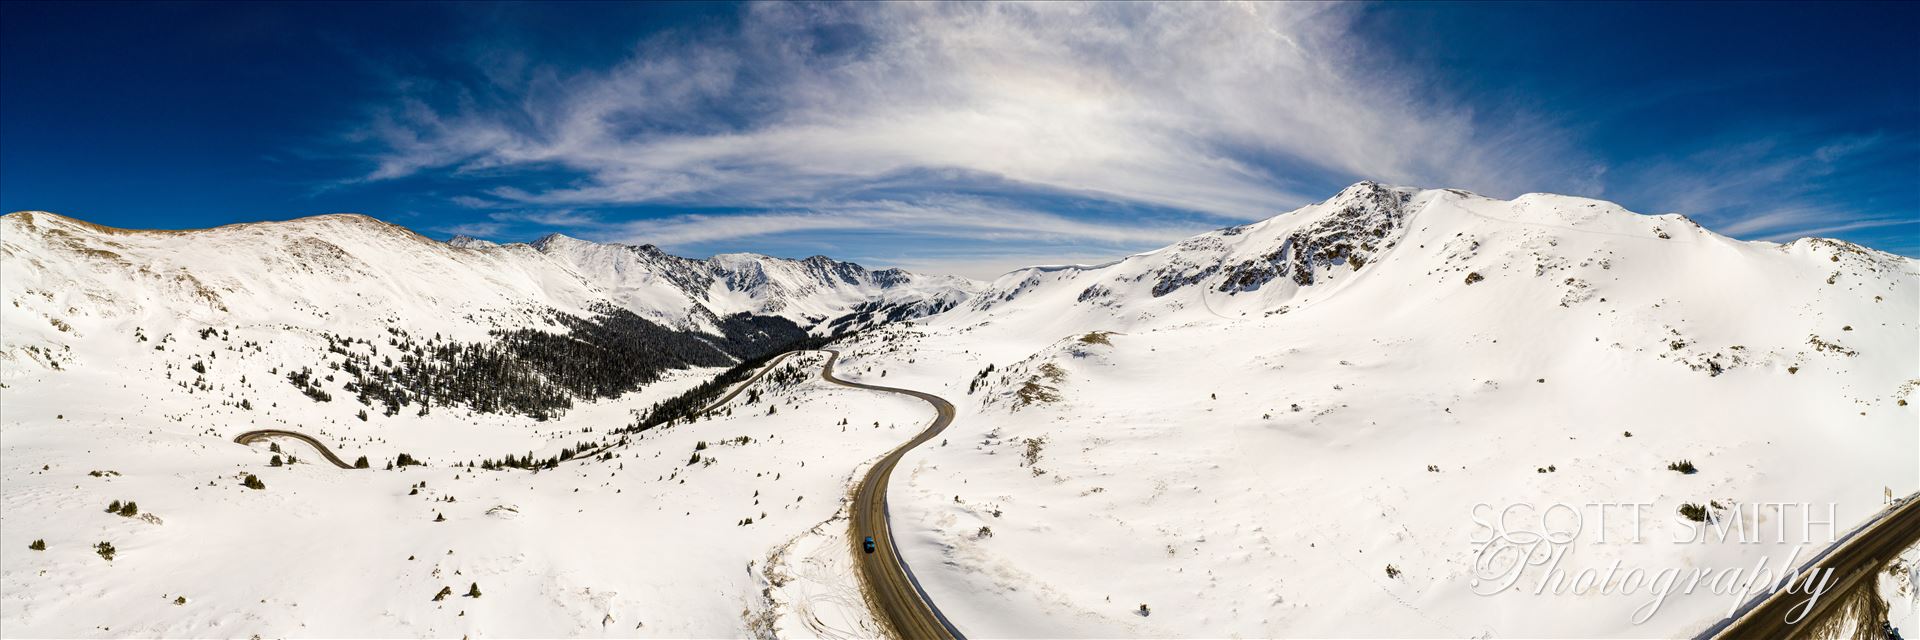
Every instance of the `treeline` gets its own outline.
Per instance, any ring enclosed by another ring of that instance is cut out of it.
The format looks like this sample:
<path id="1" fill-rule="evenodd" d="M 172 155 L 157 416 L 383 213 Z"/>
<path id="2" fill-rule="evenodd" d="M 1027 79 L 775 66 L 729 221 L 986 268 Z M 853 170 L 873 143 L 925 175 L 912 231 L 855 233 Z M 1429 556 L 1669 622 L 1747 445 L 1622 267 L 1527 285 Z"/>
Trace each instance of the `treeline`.
<path id="1" fill-rule="evenodd" d="M 581 441 L 545 459 L 535 457 L 532 452 L 521 455 L 511 454 L 464 464 L 469 468 L 478 467 L 485 470 L 509 469 L 548 470 L 574 458 L 592 455 L 604 460 L 612 460 L 613 454 L 608 449 L 626 445 L 629 441 L 625 434 L 644 431 L 693 414 L 718 399 L 727 389 L 744 380 L 780 354 L 798 350 L 820 349 L 845 335 L 826 336 L 807 336 L 780 342 L 769 350 L 746 359 L 698 386 L 672 398 L 656 403 L 635 423 L 612 432 L 621 436 L 613 442 L 599 442 Z M 736 321 L 728 330 L 732 333 L 747 325 Z M 769 330 L 765 344 L 774 344 L 776 334 Z M 759 392 L 750 389 L 750 398 Z"/>
<path id="2" fill-rule="evenodd" d="M 548 320 L 566 329 L 564 333 L 532 329 L 494 330 L 490 342 L 460 343 L 437 335 L 419 340 L 403 329 L 390 326 L 385 348 L 368 340 L 327 334 L 328 351 L 340 357 L 328 366 L 350 377 L 342 388 L 366 407 L 378 406 L 390 417 L 417 405 L 419 415 L 427 415 L 433 406 L 465 406 L 477 412 L 517 414 L 545 420 L 570 410 L 573 400 L 615 397 L 657 381 L 665 370 L 722 366 L 740 359 L 755 360 L 806 336 L 805 331 L 788 319 L 737 314 L 720 320 L 722 336 L 670 330 L 618 307 L 601 303 L 590 319 L 550 310 Z M 288 380 L 316 401 L 330 400 L 309 371 L 291 372 Z"/>
<path id="3" fill-rule="evenodd" d="M 642 417 L 619 433 L 641 432 L 683 418 L 689 418 L 719 398 L 726 390 L 748 378 L 778 354 L 792 351 L 820 349 L 848 334 L 837 334 L 832 336 L 809 336 L 790 342 L 777 352 L 768 352 L 743 361 L 717 376 L 675 397 L 655 403 Z"/>
<path id="4" fill-rule="evenodd" d="M 492 470 L 506 468 L 531 469 L 551 469 L 557 467 L 559 463 L 567 461 L 583 454 L 610 446 L 605 444 L 586 441 L 581 441 L 570 447 L 563 448 L 557 455 L 542 459 L 535 458 L 531 452 L 519 456 L 508 454 L 499 459 L 483 459 L 478 465 L 479 469 Z M 469 461 L 466 466 L 470 468 L 477 466 Z M 616 444 L 623 444 L 627 441 L 622 438 Z"/>
<path id="5" fill-rule="evenodd" d="M 932 300 L 899 302 L 869 301 L 857 305 L 846 314 L 827 322 L 826 326 L 835 333 L 839 333 L 941 313 L 956 307 L 959 302 L 955 299 L 934 299 Z"/>

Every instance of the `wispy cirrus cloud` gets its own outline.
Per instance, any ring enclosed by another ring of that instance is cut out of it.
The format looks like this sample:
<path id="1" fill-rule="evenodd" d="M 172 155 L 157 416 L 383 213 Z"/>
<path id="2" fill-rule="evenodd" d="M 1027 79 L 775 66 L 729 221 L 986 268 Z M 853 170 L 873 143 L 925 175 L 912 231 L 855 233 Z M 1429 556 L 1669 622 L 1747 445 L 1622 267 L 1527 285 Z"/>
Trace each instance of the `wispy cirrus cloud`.
<path id="1" fill-rule="evenodd" d="M 1386 60 L 1387 44 L 1360 35 L 1365 6 L 1311 4 L 781 3 L 748 5 L 727 25 L 671 29 L 646 36 L 618 63 L 585 69 L 540 64 L 541 56 L 495 51 L 472 60 L 475 81 L 404 81 L 392 106 L 377 110 L 353 135 L 373 148 L 369 170 L 353 180 L 374 183 L 424 176 L 469 178 L 470 191 L 449 197 L 507 233 L 553 227 L 600 239 L 652 243 L 689 250 L 816 244 L 839 249 L 825 237 L 966 245 L 979 255 L 1080 255 L 1135 252 L 1204 228 L 1266 216 L 1323 198 L 1353 179 L 1464 188 L 1496 196 L 1548 191 L 1606 198 L 1646 212 L 1681 211 L 1724 233 L 1758 239 L 1892 227 L 1911 219 L 1912 188 L 1854 181 L 1854 168 L 1912 152 L 1910 135 L 1855 132 L 1812 117 L 1791 128 L 1761 119 L 1623 157 L 1600 154 L 1593 121 L 1738 89 L 1773 76 L 1704 91 L 1689 77 L 1667 85 L 1688 88 L 1549 113 L 1457 88 L 1433 68 Z"/>
<path id="2" fill-rule="evenodd" d="M 367 179 L 390 179 L 429 169 L 490 170 L 506 167 L 563 166 L 583 179 L 544 187 L 502 186 L 487 195 L 518 205 L 567 207 L 647 203 L 760 206 L 827 200 L 922 169 L 952 169 L 1087 198 L 1176 208 L 1225 220 L 1253 219 L 1324 196 L 1318 179 L 1333 175 L 1516 192 L 1527 185 L 1584 180 L 1591 167 L 1558 170 L 1578 155 L 1551 123 L 1514 120 L 1490 127 L 1412 78 L 1366 65 L 1347 36 L 1349 8 L 1322 5 L 1054 4 L 752 5 L 736 30 L 655 36 L 623 63 L 603 72 L 495 74 L 515 100 L 488 104 L 458 99 L 437 110 L 416 99 L 381 114 L 364 134 L 388 143 Z"/>
<path id="3" fill-rule="evenodd" d="M 1062 261 L 1073 255 L 1090 259 L 1123 254 L 1170 243 L 1212 227 L 1207 222 L 1178 218 L 1132 218 L 1111 222 L 1089 221 L 977 197 L 941 195 L 910 202 L 893 200 L 819 204 L 813 207 L 721 214 L 692 213 L 632 220 L 615 220 L 570 212 L 498 211 L 487 214 L 487 222 L 440 228 L 441 232 L 496 237 L 521 231 L 521 240 L 551 229 L 593 240 L 631 244 L 653 244 L 669 250 L 690 253 L 735 251 L 742 240 L 800 251 L 826 251 L 853 236 L 868 241 L 853 253 L 835 251 L 836 257 L 878 259 L 887 265 L 938 265 L 941 272 L 988 278 L 1011 268 L 1009 260 L 1018 255 L 1033 263 Z M 981 251 L 980 242 L 1000 248 Z M 874 252 L 879 247 L 891 247 L 892 251 Z"/>
<path id="4" fill-rule="evenodd" d="M 1771 131 L 1741 140 L 1719 141 L 1691 153 L 1623 166 L 1617 197 L 1626 204 L 1656 211 L 1689 214 L 1720 233 L 1742 238 L 1777 241 L 1920 223 L 1920 217 L 1900 209 L 1902 190 L 1912 191 L 1920 186 L 1883 181 L 1877 172 L 1858 171 L 1859 166 L 1887 162 L 1887 155 L 1906 153 L 1911 144 L 1885 135 L 1831 135 L 1820 132 Z"/>
<path id="5" fill-rule="evenodd" d="M 810 231 L 857 230 L 886 235 L 1070 244 L 1089 242 L 1109 246 L 1137 246 L 1171 242 L 1206 229 L 1196 224 L 1104 224 L 966 198 L 947 196 L 919 202 L 881 201 L 834 205 L 808 210 L 722 215 L 691 214 L 621 223 L 617 231 L 621 240 L 669 245 L 683 245 L 739 238 Z"/>
<path id="6" fill-rule="evenodd" d="M 499 222 L 468 222 L 434 226 L 431 230 L 456 236 L 485 237 L 496 237 L 509 230 L 510 225 Z"/>

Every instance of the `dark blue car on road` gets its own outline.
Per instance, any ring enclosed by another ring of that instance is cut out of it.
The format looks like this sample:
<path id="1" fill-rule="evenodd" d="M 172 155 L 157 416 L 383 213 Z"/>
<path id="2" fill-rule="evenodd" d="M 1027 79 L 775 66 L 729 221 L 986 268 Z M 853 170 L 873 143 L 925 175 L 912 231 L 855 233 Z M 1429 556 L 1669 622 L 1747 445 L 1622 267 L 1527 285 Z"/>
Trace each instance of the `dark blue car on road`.
<path id="1" fill-rule="evenodd" d="M 870 554 L 875 552 L 876 546 L 875 539 L 871 536 L 867 536 L 864 540 L 863 545 L 864 551 Z"/>

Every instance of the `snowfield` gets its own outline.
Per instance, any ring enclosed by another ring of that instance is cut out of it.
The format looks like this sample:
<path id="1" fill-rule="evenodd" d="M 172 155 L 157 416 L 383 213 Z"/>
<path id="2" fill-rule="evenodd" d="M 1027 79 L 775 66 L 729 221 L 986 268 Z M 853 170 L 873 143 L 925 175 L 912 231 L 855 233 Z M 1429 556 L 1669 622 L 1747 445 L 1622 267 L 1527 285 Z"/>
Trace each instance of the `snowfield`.
<path id="1" fill-rule="evenodd" d="M 823 383 L 820 352 L 794 354 L 714 415 L 620 437 L 651 406 L 711 379 L 721 368 L 682 368 L 621 396 L 581 400 L 551 420 L 453 407 L 359 414 L 327 335 L 368 339 L 347 349 L 378 361 L 390 328 L 480 342 L 502 329 L 546 326 L 543 310 L 585 314 L 604 302 L 676 329 L 716 334 L 716 319 L 740 312 L 783 317 L 822 335 L 842 326 L 901 320 L 839 341 L 839 376 L 942 395 L 959 413 L 942 438 L 909 452 L 894 473 L 889 510 L 900 551 L 940 611 L 970 637 L 1676 637 L 1703 630 L 1746 597 L 1719 593 L 1533 594 L 1548 573 L 1539 567 L 1485 596 L 1474 543 L 1488 532 L 1481 506 L 1646 504 L 1643 520 L 1587 518 L 1557 569 L 1784 567 L 1798 541 L 1673 543 L 1696 529 L 1677 512 L 1696 503 L 1725 523 L 1756 503 L 1816 504 L 1814 533 L 1842 533 L 1920 486 L 1920 262 L 1835 241 L 1739 242 L 1672 215 L 1644 216 L 1595 200 L 1532 193 L 1513 200 L 1359 183 L 1323 203 L 1101 265 L 1022 269 L 986 283 L 737 254 L 692 261 L 653 250 L 552 237 L 530 245 L 432 241 L 361 216 L 334 216 L 175 234 L 116 231 L 36 212 L 0 220 L 0 618 L 7 636 L 454 636 L 869 637 L 881 633 L 857 580 L 842 502 L 867 465 L 920 430 L 933 415 L 922 401 Z M 299 463 L 270 467 L 269 444 L 234 445 L 233 435 L 268 427 L 308 433 L 371 470 L 337 470 L 296 440 L 276 443 Z M 1895 626 L 1916 627 L 1911 550 L 1879 582 Z M 595 451 L 540 472 L 456 467 L 509 454 L 543 458 L 586 444 Z M 319 403 L 286 379 L 298 367 L 313 367 L 336 399 Z M 1763 511 L 1765 529 L 1804 526 L 1805 510 Z M 133 516 L 106 513 L 110 501 L 137 501 Z M 403 452 L 427 464 L 386 469 Z"/>
<path id="2" fill-rule="evenodd" d="M 890 449 L 924 422 L 924 403 L 830 386 L 817 378 L 822 356 L 803 354 L 760 383 L 760 399 L 730 403 L 731 415 L 647 431 L 605 460 L 573 461 L 549 471 L 487 471 L 443 466 L 451 455 L 423 454 L 430 464 L 393 470 L 338 470 L 290 439 L 280 445 L 301 463 L 271 468 L 265 444 L 247 448 L 134 408 L 86 403 L 84 392 L 26 394 L 10 386 L 6 392 L 4 484 L 3 614 L 9 636 L 68 637 L 183 636 L 389 637 L 408 636 L 605 636 L 718 637 L 771 634 L 778 623 L 806 635 L 873 636 L 849 566 L 817 565 L 810 556 L 846 554 L 841 501 L 859 466 Z M 621 425 L 630 399 L 577 410 L 559 422 L 580 427 Z M 391 459 L 392 445 L 349 443 L 339 453 Z M 102 511 L 113 500 L 135 501 L 142 515 L 128 518 Z M 240 486 L 245 474 L 256 474 L 267 487 L 257 491 Z M 111 562 L 100 557 L 93 545 L 104 540 L 116 549 Z M 791 573 L 806 581 L 774 590 Z M 45 539 L 47 551 L 28 550 L 33 539 Z M 459 432 L 442 436 L 456 452 Z M 474 583 L 483 596 L 463 597 Z M 454 594 L 435 602 L 443 586 Z"/>
<path id="3" fill-rule="evenodd" d="M 1533 194 L 1508 203 L 1449 191 L 1396 190 L 1361 184 L 1328 203 L 1100 267 L 1032 270 L 1005 275 L 973 305 L 924 321 L 907 349 L 848 362 L 888 368 L 891 382 L 953 397 L 961 413 L 948 437 L 966 445 L 910 453 L 892 511 L 906 557 L 943 611 L 971 636 L 1546 636 L 1677 637 L 1704 629 L 1745 597 L 1673 594 L 1641 623 L 1633 620 L 1651 595 L 1532 595 L 1542 574 L 1530 573 L 1508 593 L 1478 596 L 1472 587 L 1476 504 L 1647 503 L 1641 544 L 1620 544 L 1635 528 L 1620 510 L 1605 524 L 1614 544 L 1579 544 L 1560 567 L 1567 572 L 1613 564 L 1653 568 L 1782 566 L 1794 544 L 1673 543 L 1680 504 L 1833 503 L 1841 533 L 1881 508 L 1884 488 L 1901 497 L 1920 487 L 1920 432 L 1910 399 L 1920 376 L 1920 270 L 1913 261 L 1820 239 L 1781 245 L 1729 241 L 1675 216 L 1639 216 L 1598 201 Z M 1290 265 L 1275 247 L 1341 253 L 1305 242 L 1332 222 L 1375 242 L 1362 266 L 1313 262 L 1309 286 L 1282 272 L 1249 289 L 1223 264 Z M 1763 514 L 1765 526 L 1801 527 L 1802 511 Z M 1698 465 L 1693 475 L 1666 469 L 1682 459 Z M 973 394 L 970 379 L 992 366 Z"/>

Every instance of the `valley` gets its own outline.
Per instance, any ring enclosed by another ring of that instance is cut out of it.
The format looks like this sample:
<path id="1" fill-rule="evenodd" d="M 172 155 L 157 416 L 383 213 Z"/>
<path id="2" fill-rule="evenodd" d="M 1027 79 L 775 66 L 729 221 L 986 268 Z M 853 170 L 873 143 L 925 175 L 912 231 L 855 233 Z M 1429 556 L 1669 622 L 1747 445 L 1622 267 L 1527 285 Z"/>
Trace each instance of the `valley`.
<path id="1" fill-rule="evenodd" d="M 1752 502 L 1833 504 L 1840 533 L 1918 489 L 1915 388 L 1920 386 L 1920 262 L 1836 241 L 1740 242 L 1673 215 L 1644 216 L 1601 201 L 1537 193 L 1509 200 L 1361 182 L 1316 205 L 1103 264 L 1021 268 L 989 282 L 737 253 L 695 261 L 644 248 L 552 237 L 533 243 L 437 242 L 366 217 L 334 216 L 188 232 L 117 231 L 35 211 L 1 218 L 0 500 L 7 526 L 0 547 L 0 615 L 18 635 L 73 636 L 923 636 L 941 633 L 912 604 L 930 602 L 958 636 L 1114 637 L 1424 635 L 1570 637 L 1690 636 L 1711 627 L 1747 598 L 1707 593 L 1541 597 L 1545 575 L 1529 572 L 1506 593 L 1476 594 L 1476 504 L 1650 504 L 1651 520 L 1583 523 L 1629 543 L 1580 546 L 1559 568 L 1743 566 L 1787 556 L 1794 544 L 1675 545 L 1688 506 L 1723 515 Z M 1913 609 L 1911 576 L 1886 574 L 1878 597 L 1898 613 Z M 297 437 L 239 436 L 273 429 L 307 435 L 368 470 L 342 470 Z M 137 500 L 135 517 L 103 512 L 101 506 Z M 700 394 L 731 367 L 740 382 Z M 271 465 L 270 442 L 299 462 Z"/>

